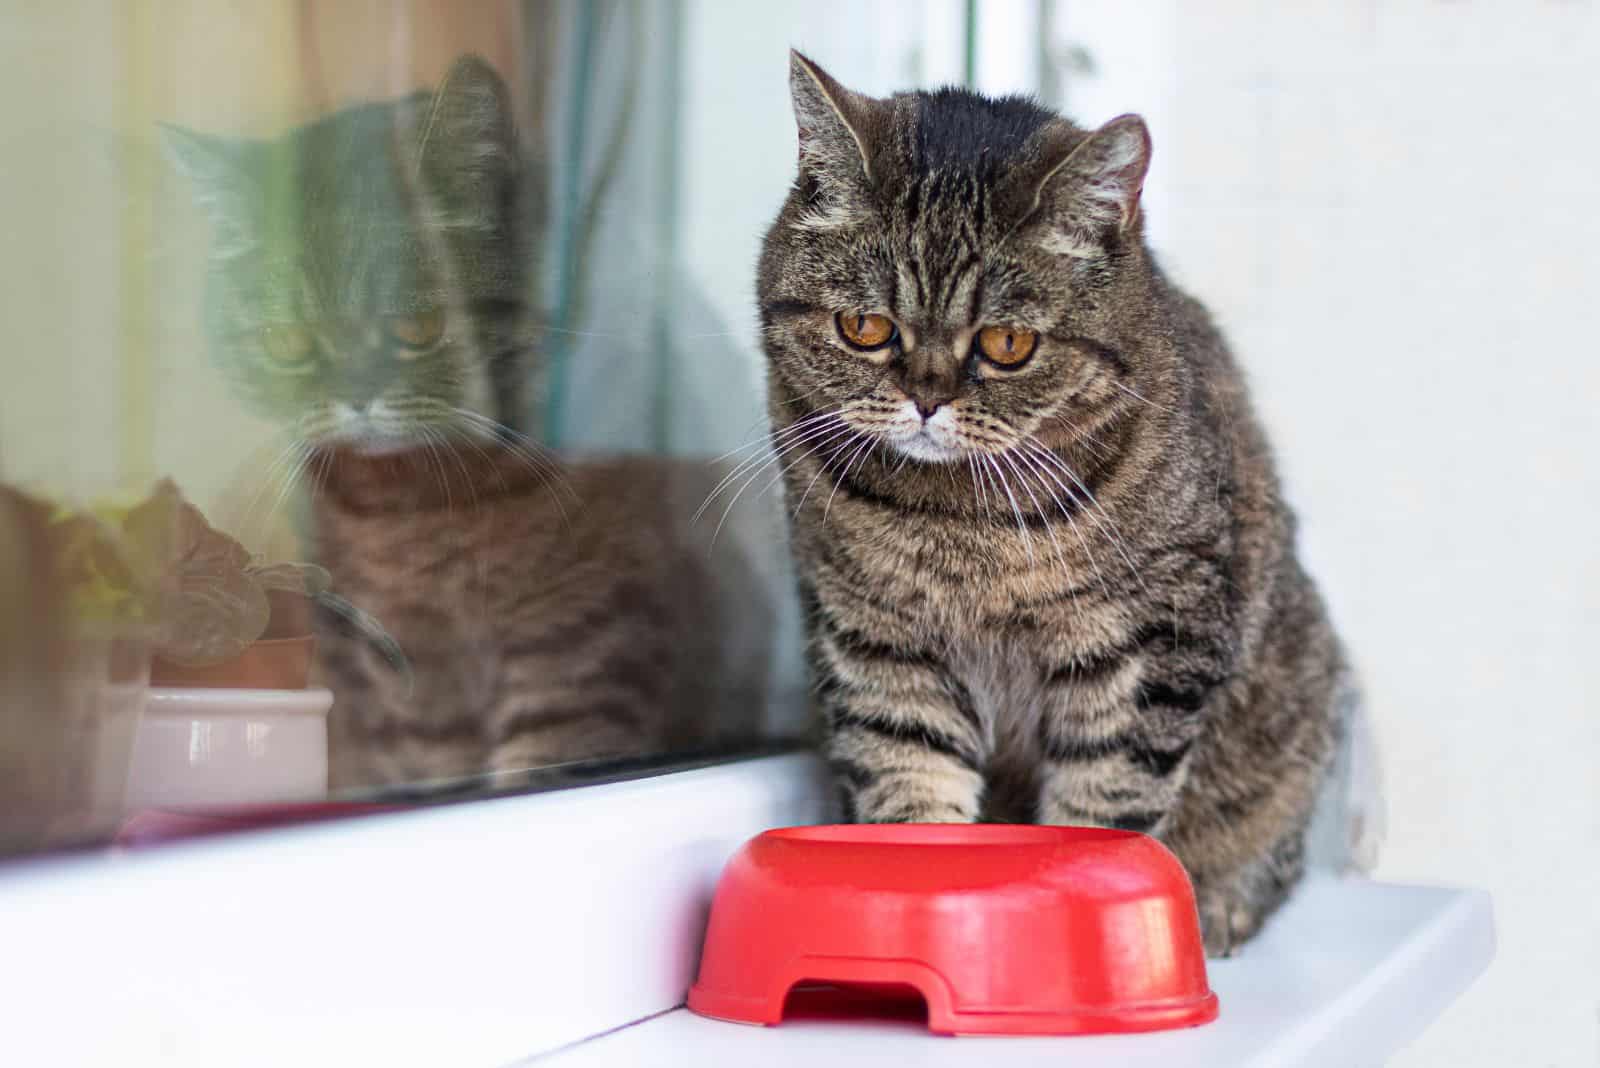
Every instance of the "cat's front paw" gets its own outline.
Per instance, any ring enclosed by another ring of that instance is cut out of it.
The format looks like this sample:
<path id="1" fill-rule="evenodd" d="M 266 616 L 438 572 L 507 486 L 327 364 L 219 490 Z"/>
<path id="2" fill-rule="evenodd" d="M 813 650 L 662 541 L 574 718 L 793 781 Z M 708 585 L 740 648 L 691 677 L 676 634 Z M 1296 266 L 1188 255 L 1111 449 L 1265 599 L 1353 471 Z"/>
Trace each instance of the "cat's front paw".
<path id="1" fill-rule="evenodd" d="M 970 812 L 958 806 L 944 805 L 890 805 L 866 812 L 857 812 L 854 823 L 878 823 L 923 824 L 940 823 L 969 824 L 977 822 L 976 813 Z"/>

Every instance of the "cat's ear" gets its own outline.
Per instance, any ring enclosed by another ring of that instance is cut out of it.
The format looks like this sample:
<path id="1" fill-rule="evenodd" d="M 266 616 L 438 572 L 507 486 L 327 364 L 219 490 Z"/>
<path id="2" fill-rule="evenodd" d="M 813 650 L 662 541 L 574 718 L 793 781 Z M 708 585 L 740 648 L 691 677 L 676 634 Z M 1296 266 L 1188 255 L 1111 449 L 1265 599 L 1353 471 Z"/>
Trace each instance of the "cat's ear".
<path id="1" fill-rule="evenodd" d="M 419 153 L 424 160 L 439 148 L 448 151 L 454 163 L 479 170 L 484 170 L 514 166 L 516 161 L 514 121 L 509 92 L 499 74 L 480 56 L 468 53 L 455 61 L 440 83 L 433 99 L 416 118 Z"/>
<path id="2" fill-rule="evenodd" d="M 790 87 L 799 136 L 799 164 L 802 175 L 814 179 L 826 199 L 845 199 L 872 184 L 873 138 L 881 119 L 883 103 L 847 89 L 800 52 L 790 50 Z"/>
<path id="3" fill-rule="evenodd" d="M 253 183 L 251 164 L 257 147 L 256 142 L 201 133 L 168 123 L 159 123 L 161 143 L 165 154 L 176 169 L 190 179 L 201 202 L 213 208 L 225 203 Z"/>
<path id="4" fill-rule="evenodd" d="M 263 195 L 264 147 L 262 142 L 201 133 L 163 122 L 160 127 L 164 152 L 176 170 L 189 178 L 195 200 L 209 217 L 213 226 L 214 250 L 247 248 L 258 238 L 253 228 L 258 225 Z"/>
<path id="5" fill-rule="evenodd" d="M 1141 117 L 1130 114 L 1114 118 L 1085 138 L 1075 132 L 1059 133 L 1047 138 L 1045 156 L 1046 171 L 1033 190 L 1026 220 L 1045 224 L 1045 247 L 1065 255 L 1090 256 L 1098 254 L 1108 243 L 1133 230 L 1139 218 L 1140 199 L 1151 156 L 1151 138 Z"/>

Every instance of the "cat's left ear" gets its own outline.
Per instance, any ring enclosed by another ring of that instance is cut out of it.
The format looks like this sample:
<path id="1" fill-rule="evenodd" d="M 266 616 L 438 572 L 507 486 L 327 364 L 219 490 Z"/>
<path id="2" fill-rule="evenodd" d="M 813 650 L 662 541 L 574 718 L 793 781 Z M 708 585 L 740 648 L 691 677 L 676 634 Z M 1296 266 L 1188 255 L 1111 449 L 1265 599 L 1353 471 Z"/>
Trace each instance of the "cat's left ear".
<path id="1" fill-rule="evenodd" d="M 468 54 L 455 61 L 437 88 L 434 98 L 415 119 L 418 125 L 418 148 L 425 161 L 436 151 L 448 155 L 453 165 L 481 172 L 516 166 L 516 136 L 509 92 L 499 74 L 480 56 Z"/>
<path id="2" fill-rule="evenodd" d="M 1048 169 L 1033 188 L 1030 207 L 1024 214 L 1024 221 L 1043 221 L 1048 228 L 1044 243 L 1055 252 L 1080 256 L 1094 255 L 1112 241 L 1134 229 L 1138 221 L 1141 195 L 1151 156 L 1151 140 L 1146 125 L 1138 115 L 1128 114 L 1113 119 L 1086 137 L 1073 133 L 1047 138 L 1044 159 Z"/>

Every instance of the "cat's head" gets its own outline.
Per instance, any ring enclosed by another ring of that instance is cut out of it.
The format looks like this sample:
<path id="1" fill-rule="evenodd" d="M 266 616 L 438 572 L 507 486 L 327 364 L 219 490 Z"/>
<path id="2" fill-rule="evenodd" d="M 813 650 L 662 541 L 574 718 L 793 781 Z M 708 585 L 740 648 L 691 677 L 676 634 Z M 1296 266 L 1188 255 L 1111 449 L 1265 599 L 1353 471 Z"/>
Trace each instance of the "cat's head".
<path id="1" fill-rule="evenodd" d="M 522 169 L 505 88 L 488 64 L 471 56 L 456 63 L 439 87 L 400 100 L 356 105 L 267 141 L 226 138 L 166 127 L 168 153 L 190 180 L 213 225 L 204 310 L 205 331 L 214 359 L 246 404 L 310 442 L 383 450 L 414 445 L 440 432 L 469 430 L 519 418 L 505 385 L 516 375 L 530 297 L 524 243 Z"/>
<path id="2" fill-rule="evenodd" d="M 914 460 L 937 463 L 1012 449 L 1059 421 L 1116 397 L 1115 363 L 1123 358 L 1107 342 L 1151 275 L 1140 232 L 1139 199 L 1150 156 L 1149 134 L 1138 116 L 1122 116 L 1090 134 L 1024 98 L 989 99 L 956 88 L 873 99 L 847 89 L 796 52 L 791 57 L 791 90 L 800 132 L 798 179 L 765 242 L 758 283 L 765 341 L 778 391 L 813 412 L 834 411 L 849 426 Z"/>

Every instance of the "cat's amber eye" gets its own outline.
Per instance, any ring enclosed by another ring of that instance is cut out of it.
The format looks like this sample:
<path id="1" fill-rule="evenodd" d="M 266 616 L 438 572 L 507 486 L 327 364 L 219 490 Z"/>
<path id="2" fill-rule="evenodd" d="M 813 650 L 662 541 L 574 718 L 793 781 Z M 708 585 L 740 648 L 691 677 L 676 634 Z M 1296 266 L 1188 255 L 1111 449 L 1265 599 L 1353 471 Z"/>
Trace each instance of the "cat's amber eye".
<path id="1" fill-rule="evenodd" d="M 1003 326 L 986 326 L 979 331 L 976 341 L 977 348 L 986 359 L 997 366 L 1008 369 L 1018 367 L 1028 360 L 1036 346 L 1037 336 L 1033 331 Z"/>
<path id="2" fill-rule="evenodd" d="M 863 350 L 875 350 L 883 347 L 893 340 L 896 335 L 895 323 L 885 315 L 866 313 L 841 313 L 836 314 L 836 325 L 841 337 L 851 346 Z"/>
<path id="3" fill-rule="evenodd" d="M 311 355 L 312 337 L 309 330 L 297 324 L 285 324 L 265 327 L 260 330 L 258 336 L 263 351 L 275 363 L 288 366 L 302 363 Z"/>
<path id="4" fill-rule="evenodd" d="M 406 350 L 417 351 L 428 349 L 437 343 L 443 334 L 445 319 L 443 309 L 432 309 L 414 314 L 390 316 L 386 321 L 386 329 L 390 337 Z"/>

